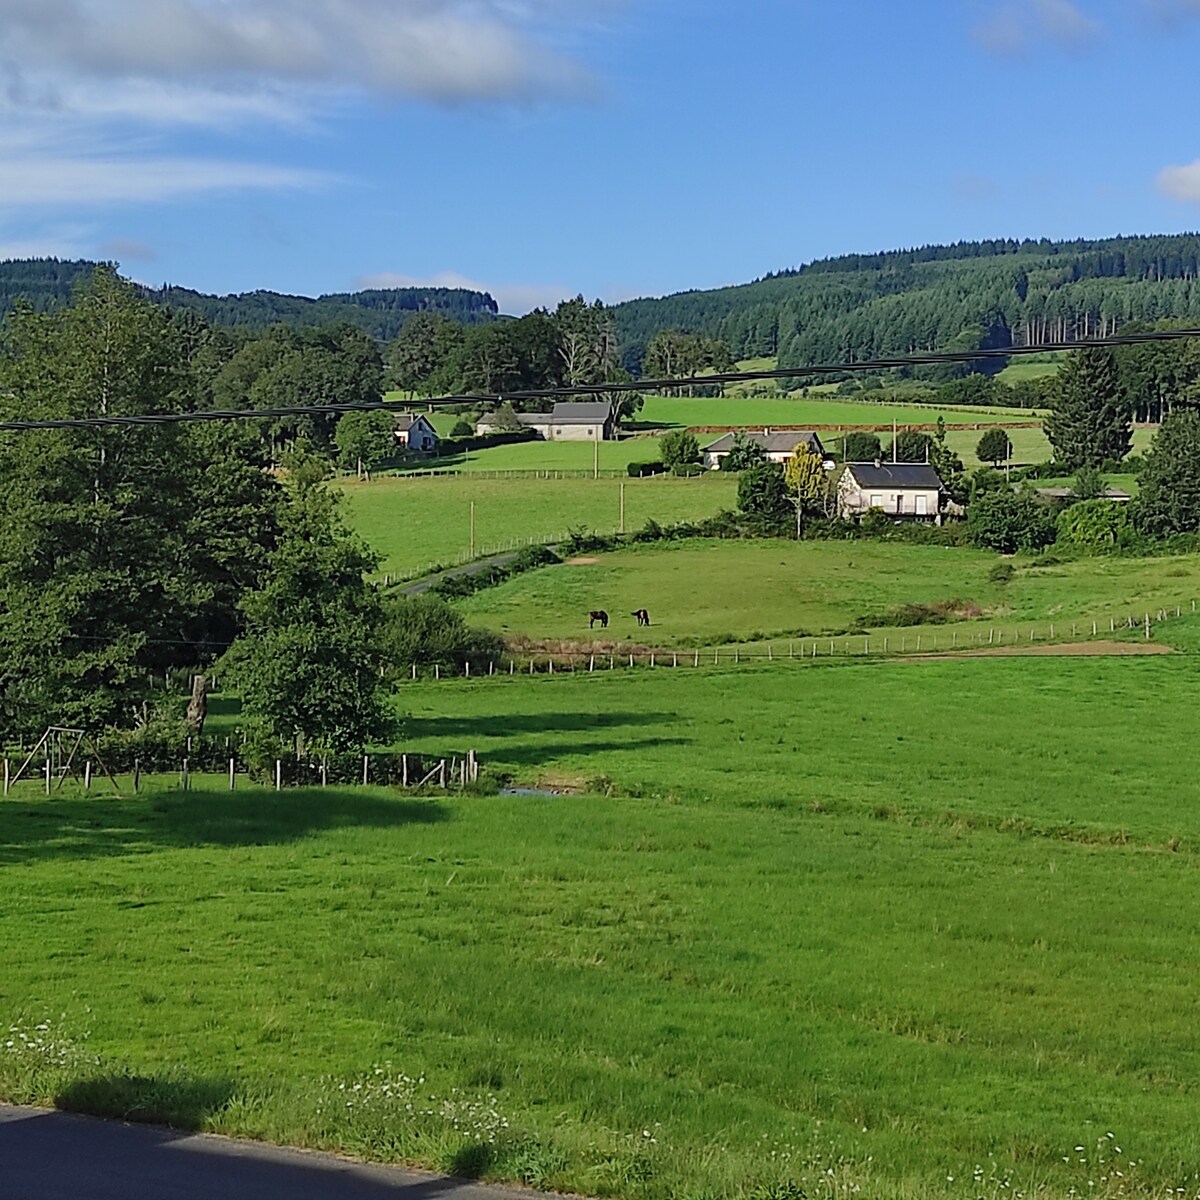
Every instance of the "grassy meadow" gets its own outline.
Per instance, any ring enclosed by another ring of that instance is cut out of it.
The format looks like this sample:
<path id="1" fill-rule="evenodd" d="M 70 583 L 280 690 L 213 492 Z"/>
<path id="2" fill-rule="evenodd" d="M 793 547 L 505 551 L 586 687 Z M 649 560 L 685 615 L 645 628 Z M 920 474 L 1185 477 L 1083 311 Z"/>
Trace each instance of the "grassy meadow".
<path id="1" fill-rule="evenodd" d="M 367 483 L 350 479 L 339 481 L 347 520 L 381 556 L 380 572 L 406 576 L 436 563 L 448 563 L 467 556 L 470 548 L 470 505 L 475 504 L 476 549 L 481 552 L 528 540 L 541 541 L 562 536 L 573 528 L 610 532 L 619 528 L 623 487 L 626 530 L 635 530 L 652 518 L 663 524 L 702 518 L 736 505 L 736 476 L 712 472 L 697 478 L 656 477 L 641 480 L 609 478 L 473 478 L 467 475 L 426 478 L 380 476 Z"/>
<path id="2" fill-rule="evenodd" d="M 646 641 L 656 646 L 694 647 L 836 633 L 862 626 L 879 635 L 898 633 L 896 610 L 907 605 L 941 606 L 948 615 L 940 628 L 944 646 L 955 628 L 966 641 L 995 625 L 1010 630 L 1036 622 L 1043 637 L 1051 621 L 1064 636 L 1073 622 L 1085 625 L 1176 606 L 1190 611 L 1192 601 L 1200 598 L 1200 557 L 1182 555 L 1156 558 L 1020 556 L 1011 561 L 1015 573 L 1006 583 L 989 578 L 998 556 L 978 549 L 864 541 L 693 541 L 629 548 L 525 574 L 459 602 L 468 619 L 504 632 L 545 638 L 588 639 L 587 612 L 605 608 L 614 618 L 605 636 Z M 650 630 L 638 630 L 630 612 L 645 606 L 655 622 Z"/>
<path id="3" fill-rule="evenodd" d="M 487 768 L 527 782 L 576 783 L 585 795 L 399 797 L 376 789 L 162 793 L 131 798 L 19 795 L 0 803 L 0 899 L 6 915 L 0 1006 L 14 1045 L 0 1048 L 0 1092 L 9 1097 L 238 1133 L 595 1194 L 679 1200 L 867 1196 L 888 1200 L 1196 1194 L 1200 1139 L 1195 1117 L 1200 1060 L 1193 962 L 1200 953 L 1200 904 L 1193 898 L 1200 818 L 1191 763 L 1177 749 L 1190 738 L 1200 679 L 1186 657 L 1137 660 L 985 660 L 622 674 L 412 685 L 399 696 L 412 749 L 477 748 Z"/>

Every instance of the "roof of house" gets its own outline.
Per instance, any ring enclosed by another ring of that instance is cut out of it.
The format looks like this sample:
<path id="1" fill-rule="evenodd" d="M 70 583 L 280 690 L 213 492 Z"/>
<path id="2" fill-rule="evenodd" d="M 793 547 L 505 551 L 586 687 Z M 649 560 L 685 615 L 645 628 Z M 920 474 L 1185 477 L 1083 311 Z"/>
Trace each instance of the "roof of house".
<path id="1" fill-rule="evenodd" d="M 548 414 L 528 414 L 540 417 L 544 423 L 561 424 L 587 424 L 604 423 L 612 417 L 612 404 L 605 401 L 593 401 L 591 402 L 556 402 L 552 411 Z"/>
<path id="2" fill-rule="evenodd" d="M 395 413 L 395 426 L 398 431 L 402 432 L 410 430 L 412 426 L 418 419 L 427 421 L 424 414 L 404 413 Z"/>
<path id="3" fill-rule="evenodd" d="M 851 473 L 860 487 L 867 488 L 877 487 L 924 490 L 941 490 L 943 483 L 933 467 L 924 463 L 867 462 L 846 464 L 846 470 Z"/>
<path id="4" fill-rule="evenodd" d="M 747 439 L 759 445 L 767 453 L 782 453 L 791 454 L 798 444 L 805 443 L 819 452 L 824 451 L 817 433 L 811 430 L 797 430 L 781 431 L 768 429 L 760 430 L 746 430 L 724 434 L 702 449 L 705 454 L 724 454 L 730 451 L 739 433 Z"/>

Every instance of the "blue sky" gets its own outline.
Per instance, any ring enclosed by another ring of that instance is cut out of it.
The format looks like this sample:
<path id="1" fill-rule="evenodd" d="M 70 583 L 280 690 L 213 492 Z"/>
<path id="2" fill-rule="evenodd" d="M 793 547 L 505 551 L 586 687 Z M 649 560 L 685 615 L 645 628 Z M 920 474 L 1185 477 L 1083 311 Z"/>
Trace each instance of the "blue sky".
<path id="1" fill-rule="evenodd" d="M 734 283 L 825 255 L 991 236 L 1087 237 L 1200 228 L 1200 120 L 1194 62 L 1200 49 L 1199 0 L 315 0 L 0 0 L 0 255 L 116 258 L 131 277 L 223 293 L 264 288 L 306 294 L 421 282 L 487 287 L 510 313 L 579 293 L 608 300 Z"/>

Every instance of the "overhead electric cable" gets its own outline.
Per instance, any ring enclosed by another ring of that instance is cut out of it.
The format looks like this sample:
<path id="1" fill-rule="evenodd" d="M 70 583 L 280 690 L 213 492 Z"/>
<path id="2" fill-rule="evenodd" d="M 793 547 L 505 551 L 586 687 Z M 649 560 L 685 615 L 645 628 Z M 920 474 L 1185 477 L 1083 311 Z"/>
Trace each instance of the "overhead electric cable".
<path id="1" fill-rule="evenodd" d="M 440 407 L 469 404 L 499 404 L 503 402 L 647 392 L 666 392 L 692 387 L 707 387 L 762 380 L 806 378 L 821 375 L 868 372 L 934 365 L 1170 341 L 1200 337 L 1200 328 L 1188 328 L 1014 347 L 919 354 L 876 359 L 751 371 L 745 371 L 508 391 L 497 393 L 466 393 L 419 399 L 324 403 L 253 409 L 204 410 L 133 415 L 97 415 L 75 418 L 15 420 L 0 421 L 0 432 L 59 429 L 171 425 L 185 423 L 265 419 L 380 410 L 405 410 L 417 405 Z"/>

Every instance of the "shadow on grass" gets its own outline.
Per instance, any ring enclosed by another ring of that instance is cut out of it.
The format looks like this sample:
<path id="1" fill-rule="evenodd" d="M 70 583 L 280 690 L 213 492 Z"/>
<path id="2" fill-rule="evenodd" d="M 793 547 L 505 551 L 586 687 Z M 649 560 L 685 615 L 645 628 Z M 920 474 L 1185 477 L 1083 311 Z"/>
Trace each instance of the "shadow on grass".
<path id="1" fill-rule="evenodd" d="M 127 854 L 170 848 L 269 845 L 297 840 L 317 831 L 351 827 L 392 828 L 405 825 L 437 823 L 448 819 L 448 809 L 438 801 L 385 796 L 373 791 L 332 788 L 295 788 L 278 793 L 261 789 L 146 792 L 139 796 L 119 798 L 95 793 L 86 796 L 41 798 L 25 801 L 13 798 L 3 803 L 0 827 L 0 864 L 58 857 L 82 858 Z"/>
<path id="2" fill-rule="evenodd" d="M 141 1123 L 167 1125 L 174 1129 L 193 1131 L 203 1129 L 209 1118 L 226 1106 L 235 1094 L 234 1082 L 223 1079 L 182 1079 L 124 1074 L 115 1074 L 73 1081 L 54 1097 L 54 1105 L 60 1110 Z"/>
<path id="3" fill-rule="evenodd" d="M 573 742 L 557 742 L 549 745 L 543 742 L 520 744 L 505 743 L 489 751 L 486 756 L 488 764 L 534 766 L 541 765 L 563 757 L 575 758 L 646 750 L 672 746 L 691 746 L 690 739 L 676 737 L 634 738 L 620 740 Z"/>

